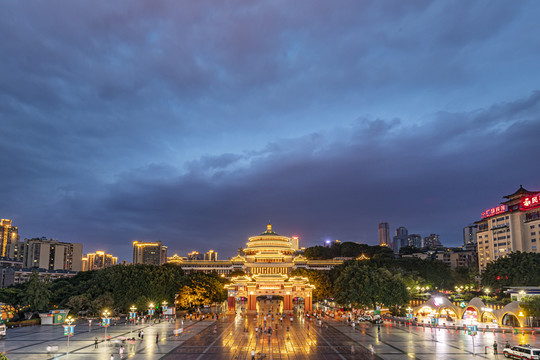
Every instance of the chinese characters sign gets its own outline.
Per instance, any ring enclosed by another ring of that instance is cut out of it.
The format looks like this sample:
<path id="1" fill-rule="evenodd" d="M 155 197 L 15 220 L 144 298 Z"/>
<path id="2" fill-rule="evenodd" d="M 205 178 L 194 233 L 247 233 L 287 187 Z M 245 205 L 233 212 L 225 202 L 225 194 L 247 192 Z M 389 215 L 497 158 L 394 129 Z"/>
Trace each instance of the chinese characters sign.
<path id="1" fill-rule="evenodd" d="M 540 193 L 538 193 L 532 196 L 528 196 L 522 199 L 521 204 L 521 210 L 525 210 L 533 208 L 538 207 L 540 206 Z"/>
<path id="2" fill-rule="evenodd" d="M 482 218 L 485 218 L 497 215 L 504 213 L 508 211 L 508 209 L 507 205 L 501 205 L 496 207 L 495 207 L 485 210 L 481 215 Z"/>

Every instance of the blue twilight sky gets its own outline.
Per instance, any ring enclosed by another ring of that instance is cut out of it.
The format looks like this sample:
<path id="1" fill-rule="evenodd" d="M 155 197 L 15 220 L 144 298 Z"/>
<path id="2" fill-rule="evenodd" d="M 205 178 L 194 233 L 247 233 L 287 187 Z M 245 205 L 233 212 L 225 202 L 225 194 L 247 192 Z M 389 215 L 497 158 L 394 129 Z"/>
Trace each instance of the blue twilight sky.
<path id="1" fill-rule="evenodd" d="M 163 240 L 171 254 L 217 249 L 222 257 L 232 256 L 253 235 L 264 231 L 268 219 L 280 235 L 300 235 L 301 245 L 308 246 L 330 239 L 376 244 L 378 222 L 388 221 L 393 232 L 399 225 L 423 236 L 437 232 L 445 245 L 461 245 L 463 227 L 479 218 L 480 213 L 523 184 L 528 190 L 540 190 L 540 57 L 540 1 L 329 1 L 325 0 L 267 1 L 21 1 L 8 0 L 0 3 L 0 109 L 2 170 L 0 180 L 0 217 L 13 219 L 23 238 L 45 236 L 84 244 L 84 253 L 103 249 L 130 261 L 132 240 Z"/>

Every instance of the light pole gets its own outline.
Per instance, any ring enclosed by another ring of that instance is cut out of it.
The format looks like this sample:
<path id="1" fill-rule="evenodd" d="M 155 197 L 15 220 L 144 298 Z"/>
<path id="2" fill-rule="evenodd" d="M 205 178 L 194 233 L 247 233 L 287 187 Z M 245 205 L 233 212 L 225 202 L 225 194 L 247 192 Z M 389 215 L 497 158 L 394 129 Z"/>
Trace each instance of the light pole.
<path id="1" fill-rule="evenodd" d="M 151 325 L 153 321 L 154 309 L 154 305 L 155 304 L 151 303 L 149 305 L 149 312 L 151 324 L 150 322 Z"/>
<path id="2" fill-rule="evenodd" d="M 163 313 L 163 312 L 167 312 L 168 310 L 168 303 L 165 299 L 162 303 L 162 315 L 165 315 L 165 319 L 166 319 L 166 315 L 164 314 Z"/>
<path id="3" fill-rule="evenodd" d="M 132 336 L 132 333 L 133 323 L 135 320 L 135 316 L 136 318 L 135 312 L 137 309 L 133 304 L 130 308 L 131 313 L 130 314 L 130 319 L 131 325 L 130 336 Z"/>
<path id="4" fill-rule="evenodd" d="M 107 328 L 109 325 L 110 321 L 109 317 L 111 313 L 110 312 L 109 310 L 104 310 L 103 312 L 103 316 L 104 318 L 102 324 L 105 328 L 105 340 L 107 340 Z"/>
<path id="5" fill-rule="evenodd" d="M 73 323 L 75 319 L 71 316 L 71 315 L 67 317 L 65 321 L 68 325 L 65 328 L 67 331 L 64 332 L 67 333 L 68 338 L 67 349 L 67 356 L 69 356 L 69 341 L 72 334 L 73 333 L 71 324 Z"/>

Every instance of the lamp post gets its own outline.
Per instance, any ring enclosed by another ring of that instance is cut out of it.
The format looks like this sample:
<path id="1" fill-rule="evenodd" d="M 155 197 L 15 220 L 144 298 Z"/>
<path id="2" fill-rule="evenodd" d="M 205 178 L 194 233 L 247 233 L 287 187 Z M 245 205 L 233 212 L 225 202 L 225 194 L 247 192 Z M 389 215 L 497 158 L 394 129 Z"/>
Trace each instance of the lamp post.
<path id="1" fill-rule="evenodd" d="M 130 337 L 132 334 L 133 322 L 135 321 L 135 317 L 136 317 L 135 313 L 137 309 L 133 304 L 130 308 L 131 313 L 130 314 L 130 320 L 131 324 Z"/>
<path id="2" fill-rule="evenodd" d="M 107 327 L 108 327 L 110 323 L 110 319 L 109 318 L 110 314 L 111 314 L 109 310 L 104 310 L 103 312 L 103 316 L 104 318 L 102 324 L 105 328 L 105 340 L 107 340 Z"/>
<path id="3" fill-rule="evenodd" d="M 149 324 L 153 324 L 152 323 L 154 312 L 154 305 L 155 304 L 151 303 L 149 305 L 149 315 L 151 316 L 150 319 L 151 323 Z"/>
<path id="4" fill-rule="evenodd" d="M 167 312 L 168 310 L 168 303 L 165 299 L 162 303 L 162 315 L 166 315 L 164 314 L 163 313 L 163 312 Z M 166 316 L 164 316 L 164 319 L 166 319 Z"/>
<path id="5" fill-rule="evenodd" d="M 65 321 L 67 324 L 67 326 L 65 326 L 65 334 L 66 332 L 68 337 L 67 348 L 67 356 L 69 356 L 69 343 L 70 337 L 71 337 L 73 332 L 72 330 L 72 326 L 71 326 L 75 319 L 71 316 L 71 315 L 67 317 Z"/>

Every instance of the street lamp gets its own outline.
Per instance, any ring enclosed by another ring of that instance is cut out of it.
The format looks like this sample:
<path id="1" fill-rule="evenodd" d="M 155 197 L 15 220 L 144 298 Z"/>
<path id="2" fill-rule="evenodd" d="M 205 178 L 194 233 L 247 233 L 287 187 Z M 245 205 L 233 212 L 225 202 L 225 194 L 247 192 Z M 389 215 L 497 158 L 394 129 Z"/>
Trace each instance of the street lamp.
<path id="1" fill-rule="evenodd" d="M 109 316 L 111 315 L 111 314 L 109 310 L 104 310 L 103 312 L 103 316 L 104 318 L 102 322 L 102 326 L 106 327 L 105 328 L 105 340 L 107 340 L 107 327 L 109 326 L 110 322 Z"/>
<path id="2" fill-rule="evenodd" d="M 168 303 L 165 299 L 162 303 L 162 316 L 165 320 L 166 319 L 166 315 L 163 313 L 168 311 Z"/>
<path id="3" fill-rule="evenodd" d="M 65 335 L 66 333 L 68 337 L 67 350 L 67 356 L 69 356 L 69 342 L 71 335 L 72 337 L 73 332 L 72 324 L 75 320 L 71 315 L 67 317 L 65 321 L 68 325 L 64 327 L 65 331 Z"/>
<path id="4" fill-rule="evenodd" d="M 136 317 L 136 313 L 135 313 L 137 309 L 133 304 L 130 308 L 131 313 L 130 314 L 131 325 L 130 336 L 132 335 L 132 331 L 133 323 L 134 322 Z"/>
<path id="5" fill-rule="evenodd" d="M 151 316 L 150 320 L 152 325 L 153 316 L 154 312 L 154 305 L 155 304 L 151 303 L 149 305 L 149 315 Z"/>

